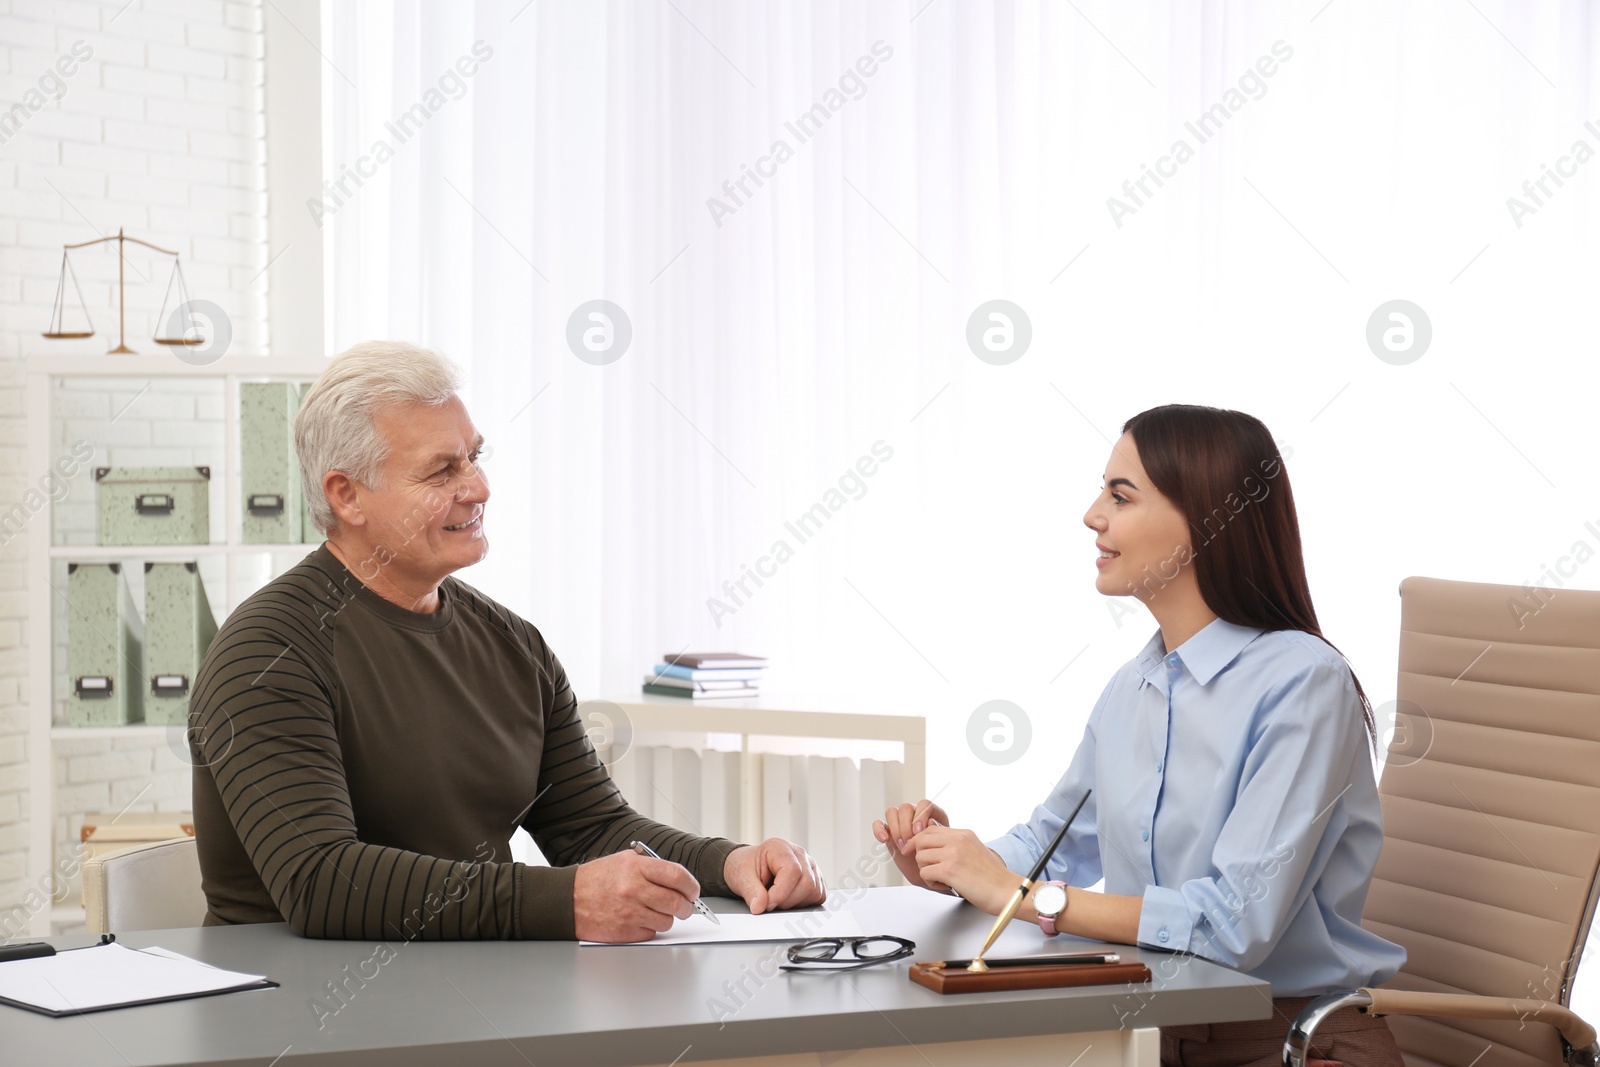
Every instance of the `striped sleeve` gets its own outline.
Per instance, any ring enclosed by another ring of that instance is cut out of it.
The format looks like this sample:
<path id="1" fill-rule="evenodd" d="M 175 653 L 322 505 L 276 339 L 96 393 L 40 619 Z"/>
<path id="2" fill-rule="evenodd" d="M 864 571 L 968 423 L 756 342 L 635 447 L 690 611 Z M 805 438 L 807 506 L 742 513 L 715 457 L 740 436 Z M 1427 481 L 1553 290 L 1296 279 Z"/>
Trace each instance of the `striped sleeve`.
<path id="1" fill-rule="evenodd" d="M 191 704 L 191 740 L 197 759 L 212 775 L 226 813 L 273 902 L 295 933 L 312 938 L 429 940 L 543 937 L 524 904 L 523 894 L 540 880 L 527 877 L 520 863 L 453 861 L 359 841 L 357 835 L 333 712 L 336 682 L 331 666 L 330 635 L 289 589 L 240 607 L 249 617 L 231 620 L 208 655 Z"/>

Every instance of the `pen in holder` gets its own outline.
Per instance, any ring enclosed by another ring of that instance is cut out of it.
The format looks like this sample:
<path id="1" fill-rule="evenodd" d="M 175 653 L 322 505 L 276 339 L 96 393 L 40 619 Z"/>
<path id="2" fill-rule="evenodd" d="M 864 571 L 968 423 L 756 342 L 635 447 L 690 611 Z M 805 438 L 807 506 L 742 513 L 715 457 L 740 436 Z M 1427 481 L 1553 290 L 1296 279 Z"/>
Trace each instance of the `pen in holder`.
<path id="1" fill-rule="evenodd" d="M 1087 791 L 1068 817 L 1050 844 L 1041 854 L 1028 876 L 1021 883 L 999 915 L 982 947 L 967 966 L 967 971 L 975 973 L 986 973 L 989 969 L 983 958 L 1005 927 L 1015 916 L 1022 903 L 1043 871 L 1049 859 L 1060 845 L 1072 823 L 1092 792 L 1092 789 Z"/>

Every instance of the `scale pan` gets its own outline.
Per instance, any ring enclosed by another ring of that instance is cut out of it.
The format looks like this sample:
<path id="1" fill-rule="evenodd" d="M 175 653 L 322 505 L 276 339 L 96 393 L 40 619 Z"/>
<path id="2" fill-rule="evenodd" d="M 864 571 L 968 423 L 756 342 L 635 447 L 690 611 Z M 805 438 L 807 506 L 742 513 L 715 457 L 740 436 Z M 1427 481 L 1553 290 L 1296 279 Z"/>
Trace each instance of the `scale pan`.
<path id="1" fill-rule="evenodd" d="M 152 338 L 156 343 L 164 345 L 179 346 L 195 346 L 207 343 L 206 339 L 202 338 L 183 338 Z"/>
<path id="2" fill-rule="evenodd" d="M 93 331 L 82 331 L 80 332 L 45 332 L 40 335 L 48 339 L 79 339 L 94 336 Z"/>

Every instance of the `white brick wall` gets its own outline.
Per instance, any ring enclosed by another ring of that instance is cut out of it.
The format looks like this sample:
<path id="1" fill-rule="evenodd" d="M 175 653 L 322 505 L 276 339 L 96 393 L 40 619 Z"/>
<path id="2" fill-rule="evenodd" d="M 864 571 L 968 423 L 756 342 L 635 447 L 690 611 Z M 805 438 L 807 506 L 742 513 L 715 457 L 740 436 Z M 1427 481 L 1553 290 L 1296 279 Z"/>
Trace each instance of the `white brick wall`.
<path id="1" fill-rule="evenodd" d="M 37 353 L 100 353 L 115 342 L 117 259 L 105 247 L 75 253 L 74 267 L 98 335 L 85 341 L 47 342 L 38 336 L 49 321 L 63 245 L 125 231 L 180 253 L 191 298 L 215 302 L 231 318 L 233 353 L 267 352 L 261 3 L 214 0 L 105 0 L 0 0 L 0 513 L 10 508 L 46 472 L 25 470 L 25 414 L 23 359 Z M 189 806 L 189 772 L 161 740 L 75 740 L 56 743 L 53 754 L 26 752 L 26 639 L 43 631 L 43 620 L 25 620 L 24 536 L 0 547 L 0 915 L 11 910 L 28 893 L 25 846 L 27 760 L 53 759 L 57 784 L 53 836 L 59 848 L 74 842 L 85 810 L 116 810 L 136 797 L 135 810 L 172 810 Z M 56 447 L 65 453 L 79 437 L 96 446 L 95 465 L 221 464 L 222 398 L 217 382 L 202 387 L 120 382 L 72 383 L 54 392 Z M 171 261 L 128 246 L 127 332 L 130 345 L 149 354 Z M 93 491 L 76 484 L 57 518 L 54 540 L 66 544 L 93 541 Z M 220 540 L 222 511 L 218 492 L 212 518 Z"/>

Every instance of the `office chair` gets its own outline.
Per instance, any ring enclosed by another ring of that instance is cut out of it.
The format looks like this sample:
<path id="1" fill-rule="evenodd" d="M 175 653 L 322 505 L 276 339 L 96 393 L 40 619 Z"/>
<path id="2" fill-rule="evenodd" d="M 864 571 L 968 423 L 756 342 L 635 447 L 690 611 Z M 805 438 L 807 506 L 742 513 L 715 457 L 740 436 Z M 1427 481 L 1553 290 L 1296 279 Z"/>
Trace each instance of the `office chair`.
<path id="1" fill-rule="evenodd" d="M 1363 926 L 1407 948 L 1403 971 L 1382 987 L 1332 992 L 1310 1003 L 1291 1026 L 1282 1055 L 1285 1067 L 1305 1067 L 1318 1022 L 1343 1007 L 1387 1017 L 1408 1067 L 1539 1067 L 1600 1062 L 1595 1029 L 1566 1007 L 1595 907 L 1600 856 L 1600 592 L 1566 589 L 1530 591 L 1521 587 L 1410 577 L 1403 580 L 1395 732 L 1380 781 L 1385 839 L 1364 911 Z"/>
<path id="2" fill-rule="evenodd" d="M 200 926 L 208 909 L 203 892 L 195 838 L 185 836 L 169 840 L 137 845 L 86 860 L 82 879 L 87 931 L 97 933 Z"/>

